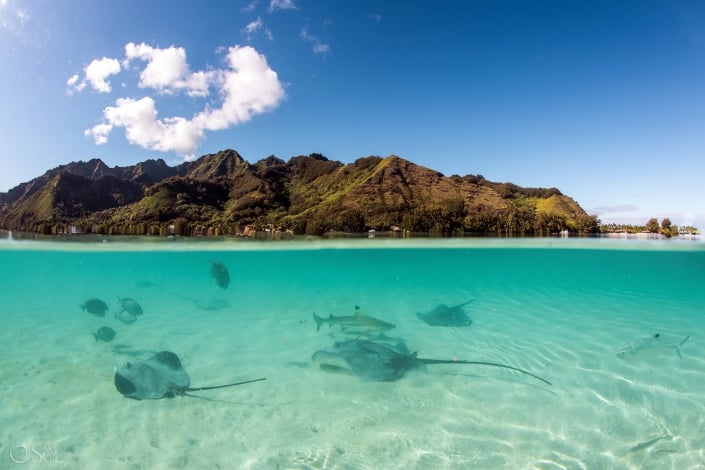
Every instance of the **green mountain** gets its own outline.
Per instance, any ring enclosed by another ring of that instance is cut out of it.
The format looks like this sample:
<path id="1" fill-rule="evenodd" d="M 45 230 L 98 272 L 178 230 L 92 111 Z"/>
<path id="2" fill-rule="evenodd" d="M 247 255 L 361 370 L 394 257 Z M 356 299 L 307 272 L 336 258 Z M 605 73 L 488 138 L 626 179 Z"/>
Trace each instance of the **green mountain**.
<path id="1" fill-rule="evenodd" d="M 555 188 L 523 188 L 513 184 L 491 182 L 478 175 L 448 176 L 395 156 L 361 158 L 350 164 L 330 160 L 319 154 L 293 157 L 287 162 L 272 155 L 251 165 L 234 150 L 224 150 L 171 168 L 162 160 L 148 160 L 129 167 L 109 167 L 97 159 L 63 165 L 48 171 L 43 175 L 0 194 L 0 228 L 43 233 L 63 233 L 69 230 L 92 233 L 131 234 L 240 234 L 246 227 L 286 229 L 296 234 L 320 234 L 333 230 L 359 232 L 371 229 L 445 233 L 484 232 L 513 235 L 526 234 L 546 235 L 564 230 L 588 232 L 597 230 L 597 219 L 585 213 L 578 203 Z"/>

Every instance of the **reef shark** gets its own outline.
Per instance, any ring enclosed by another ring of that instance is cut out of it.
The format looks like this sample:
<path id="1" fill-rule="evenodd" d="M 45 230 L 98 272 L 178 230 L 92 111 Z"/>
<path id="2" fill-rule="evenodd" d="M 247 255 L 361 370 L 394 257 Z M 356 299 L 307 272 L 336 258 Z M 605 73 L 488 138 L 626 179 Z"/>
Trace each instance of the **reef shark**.
<path id="1" fill-rule="evenodd" d="M 336 325 L 340 326 L 341 330 L 351 333 L 362 333 L 387 331 L 396 327 L 395 325 L 367 315 L 362 312 L 359 306 L 355 305 L 355 315 L 349 316 L 337 316 L 331 315 L 327 318 L 318 317 L 314 312 L 313 316 L 317 326 L 317 331 L 319 331 L 322 324 L 328 323 L 329 327 Z"/>
<path id="2" fill-rule="evenodd" d="M 659 332 L 649 337 L 641 338 L 631 342 L 623 347 L 617 352 L 617 356 L 623 359 L 645 359 L 660 355 L 664 352 L 674 350 L 680 359 L 682 359 L 680 348 L 691 336 L 686 337 L 678 344 L 671 343 L 664 341 Z"/>

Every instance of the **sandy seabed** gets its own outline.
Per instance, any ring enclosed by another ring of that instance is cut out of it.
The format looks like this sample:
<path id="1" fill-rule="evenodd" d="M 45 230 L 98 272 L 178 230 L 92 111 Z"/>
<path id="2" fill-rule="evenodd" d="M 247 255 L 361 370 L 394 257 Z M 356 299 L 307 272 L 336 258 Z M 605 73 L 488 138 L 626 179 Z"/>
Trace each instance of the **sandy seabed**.
<path id="1" fill-rule="evenodd" d="M 660 291 L 649 297 L 618 286 L 609 291 L 572 282 L 530 285 L 496 279 L 470 285 L 390 274 L 360 283 L 358 276 L 342 276 L 334 283 L 308 282 L 289 267 L 280 270 L 241 266 L 230 262 L 234 283 L 226 290 L 214 289 L 206 275 L 180 284 L 181 273 L 155 273 L 123 259 L 120 263 L 134 267 L 129 276 L 116 275 L 121 268 L 108 268 L 104 277 L 49 276 L 5 275 L 0 328 L 2 406 L 0 414 L 0 469 L 53 464 L 69 468 L 157 469 L 162 468 L 342 469 L 375 468 L 705 469 L 705 325 L 701 295 L 685 300 Z M 509 370 L 482 366 L 428 365 L 395 382 L 367 382 L 349 375 L 324 372 L 311 363 L 311 354 L 347 337 L 338 327 L 316 329 L 312 314 L 351 315 L 356 304 L 373 316 L 397 325 L 388 335 L 399 337 L 420 357 L 500 362 L 522 368 L 549 380 L 552 386 Z M 177 353 L 196 387 L 266 377 L 266 381 L 168 399 L 138 401 L 122 397 L 113 386 L 114 367 L 165 349 Z M 476 299 L 464 309 L 473 320 L 471 327 L 429 327 L 414 315 L 442 303 L 459 304 L 470 298 Z M 691 336 L 681 349 L 683 359 L 667 348 L 624 359 L 615 354 L 625 344 L 657 332 L 674 345 Z M 133 325 L 123 325 L 111 316 L 118 308 L 116 291 L 139 300 L 146 313 Z M 108 300 L 111 310 L 104 319 L 81 311 L 80 303 L 93 296 Z M 174 294 L 227 301 L 227 307 L 210 312 Z M 105 325 L 113 327 L 118 335 L 111 343 L 96 342 L 91 333 Z M 261 278 L 269 279 L 268 289 L 261 289 Z"/>

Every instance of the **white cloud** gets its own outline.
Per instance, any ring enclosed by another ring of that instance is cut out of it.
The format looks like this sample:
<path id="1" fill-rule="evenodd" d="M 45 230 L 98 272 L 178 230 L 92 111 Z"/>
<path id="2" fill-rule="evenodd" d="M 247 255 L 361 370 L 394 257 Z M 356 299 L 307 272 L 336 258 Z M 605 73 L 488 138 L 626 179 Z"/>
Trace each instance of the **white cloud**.
<path id="1" fill-rule="evenodd" d="M 277 10 L 281 10 L 298 9 L 292 0 L 270 0 L 269 9 L 270 12 L 273 12 Z"/>
<path id="2" fill-rule="evenodd" d="M 107 93 L 111 91 L 111 87 L 110 83 L 107 79 L 111 76 L 121 72 L 119 61 L 111 58 L 104 57 L 101 59 L 95 59 L 84 68 L 84 80 L 73 87 L 79 91 L 83 90 L 87 83 L 96 91 L 100 93 Z"/>
<path id="3" fill-rule="evenodd" d="M 252 1 L 244 7 L 243 7 L 241 11 L 246 12 L 251 12 L 255 10 L 257 6 L 258 2 L 258 0 L 254 0 Z"/>
<path id="4" fill-rule="evenodd" d="M 97 145 L 101 145 L 107 143 L 109 134 L 112 130 L 113 126 L 110 124 L 99 124 L 90 129 L 84 130 L 84 135 L 93 137 L 94 141 Z"/>
<path id="5" fill-rule="evenodd" d="M 244 31 L 249 35 L 250 35 L 256 32 L 263 27 L 263 22 L 261 18 L 259 17 L 258 16 L 256 20 L 251 22 L 245 26 Z"/>
<path id="6" fill-rule="evenodd" d="M 264 27 L 264 23 L 260 17 L 257 17 L 257 19 L 249 23 L 245 27 L 242 31 L 246 35 L 248 39 L 252 39 L 252 36 L 259 31 L 262 30 L 267 38 L 270 40 L 273 40 L 273 34 L 269 28 Z"/>
<path id="7" fill-rule="evenodd" d="M 154 100 L 148 96 L 138 100 L 130 98 L 119 98 L 114 106 L 106 107 L 103 113 L 106 122 L 84 131 L 85 135 L 93 137 L 95 143 L 99 145 L 107 142 L 109 133 L 116 127 L 124 127 L 127 141 L 147 149 L 162 151 L 174 151 L 184 154 L 191 152 L 195 149 L 202 139 L 202 130 L 197 129 L 192 122 L 182 117 L 175 117 L 162 120 L 157 119 L 157 112 Z"/>
<path id="8" fill-rule="evenodd" d="M 331 49 L 329 45 L 322 42 L 318 36 L 313 35 L 309 33 L 307 27 L 303 27 L 300 33 L 300 38 L 312 44 L 312 51 L 316 54 L 321 54 L 325 56 L 331 53 Z"/>
<path id="9" fill-rule="evenodd" d="M 205 130 L 218 130 L 250 120 L 253 115 L 265 113 L 275 108 L 284 98 L 285 92 L 276 72 L 269 67 L 265 57 L 257 52 L 254 48 L 248 46 L 242 47 L 236 46 L 230 48 L 227 59 L 229 64 L 229 70 L 225 71 L 222 86 L 223 103 L 220 109 L 212 110 L 205 110 L 193 118 L 196 123 Z"/>
<path id="10" fill-rule="evenodd" d="M 325 55 L 331 53 L 330 46 L 326 44 L 314 44 L 312 47 L 313 52 L 316 54 L 323 54 Z"/>
<path id="11" fill-rule="evenodd" d="M 191 73 L 186 58 L 185 49 L 172 46 L 164 49 L 152 47 L 144 43 L 139 44 L 129 43 L 125 47 L 125 66 L 129 65 L 130 61 L 137 59 L 146 61 L 147 65 L 140 74 L 140 81 L 138 85 L 142 88 L 152 88 L 161 93 L 171 94 L 179 90 L 185 90 L 189 96 L 208 96 L 209 83 L 214 79 L 214 72 L 202 72 Z"/>
<path id="12" fill-rule="evenodd" d="M 220 108 L 214 109 L 206 108 L 189 119 L 178 116 L 158 120 L 155 100 L 148 96 L 140 99 L 118 98 L 113 106 L 106 107 L 103 112 L 104 122 L 84 132 L 86 136 L 91 136 L 98 145 L 106 143 L 110 132 L 115 128 L 122 127 L 129 142 L 147 149 L 166 152 L 175 151 L 187 157 L 194 153 L 204 138 L 204 132 L 222 130 L 249 120 L 254 116 L 275 109 L 285 97 L 285 92 L 276 72 L 270 68 L 265 57 L 249 46 L 235 46 L 228 49 L 226 67 L 218 71 L 188 73 L 184 53 L 183 60 L 177 48 L 164 55 L 153 51 L 167 51 L 165 49 L 142 48 L 131 43 L 126 48 L 126 56 L 134 57 L 148 56 L 148 65 L 140 75 L 140 86 L 154 88 L 160 91 L 176 89 L 188 82 L 187 90 L 206 89 L 211 85 L 218 88 L 222 102 Z M 148 74 L 143 73 L 155 62 L 158 66 Z M 201 83 L 200 87 L 193 87 L 196 82 Z"/>

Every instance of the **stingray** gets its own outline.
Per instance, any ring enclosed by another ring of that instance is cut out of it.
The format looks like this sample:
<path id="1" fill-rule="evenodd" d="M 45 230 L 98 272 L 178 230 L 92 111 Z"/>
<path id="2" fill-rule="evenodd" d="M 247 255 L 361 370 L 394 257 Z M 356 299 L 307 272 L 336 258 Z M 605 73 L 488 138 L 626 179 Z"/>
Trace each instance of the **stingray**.
<path id="1" fill-rule="evenodd" d="M 452 327 L 463 326 L 469 326 L 472 324 L 472 320 L 466 315 L 462 307 L 473 301 L 473 299 L 462 304 L 450 307 L 449 307 L 444 304 L 439 305 L 429 312 L 423 313 L 417 313 L 417 317 L 432 326 L 448 326 Z"/>
<path id="2" fill-rule="evenodd" d="M 211 265 L 210 272 L 211 277 L 216 284 L 223 289 L 227 288 L 230 282 L 230 278 L 229 273 L 226 267 L 222 263 L 215 261 L 211 261 Z"/>
<path id="3" fill-rule="evenodd" d="M 175 353 L 168 351 L 160 351 L 145 360 L 130 362 L 116 369 L 114 380 L 116 388 L 123 396 L 139 400 L 146 399 L 172 398 L 178 395 L 189 396 L 188 392 L 209 390 L 235 386 L 265 380 L 267 378 L 260 378 L 230 384 L 191 388 L 189 374 L 184 370 L 178 357 Z"/>
<path id="4" fill-rule="evenodd" d="M 320 368 L 327 371 L 348 373 L 368 381 L 392 381 L 400 379 L 409 371 L 429 364 L 457 364 L 480 365 L 498 367 L 513 370 L 532 377 L 551 386 L 550 382 L 525 370 L 502 364 L 492 362 L 419 358 L 416 352 L 410 353 L 404 342 L 393 345 L 383 345 L 372 341 L 357 339 L 349 339 L 341 342 L 336 342 L 333 347 L 327 350 L 317 351 L 312 357 L 312 361 L 318 364 Z"/>

